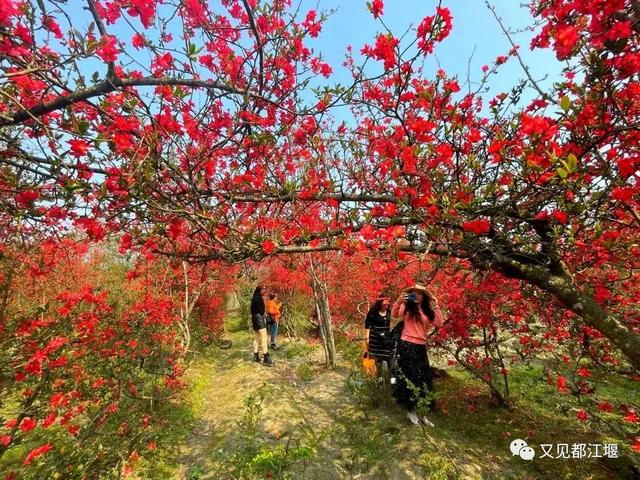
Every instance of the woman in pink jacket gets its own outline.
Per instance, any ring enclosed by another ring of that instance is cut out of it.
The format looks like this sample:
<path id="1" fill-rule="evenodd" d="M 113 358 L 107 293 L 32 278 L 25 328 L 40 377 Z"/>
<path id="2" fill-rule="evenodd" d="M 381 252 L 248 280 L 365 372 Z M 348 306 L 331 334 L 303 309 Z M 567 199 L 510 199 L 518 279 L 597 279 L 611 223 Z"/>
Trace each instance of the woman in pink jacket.
<path id="1" fill-rule="evenodd" d="M 419 425 L 421 419 L 425 425 L 434 426 L 426 416 L 419 419 L 416 411 L 416 407 L 420 398 L 424 398 L 428 392 L 434 393 L 433 379 L 426 348 L 428 334 L 434 327 L 440 327 L 443 323 L 443 317 L 438 305 L 438 301 L 433 294 L 420 284 L 416 284 L 404 292 L 395 302 L 392 309 L 392 317 L 403 319 L 404 325 L 398 345 L 398 357 L 397 364 L 401 372 L 395 395 L 399 403 L 407 408 L 407 418 L 415 425 Z M 435 409 L 435 400 L 431 399 L 428 404 L 431 411 Z"/>

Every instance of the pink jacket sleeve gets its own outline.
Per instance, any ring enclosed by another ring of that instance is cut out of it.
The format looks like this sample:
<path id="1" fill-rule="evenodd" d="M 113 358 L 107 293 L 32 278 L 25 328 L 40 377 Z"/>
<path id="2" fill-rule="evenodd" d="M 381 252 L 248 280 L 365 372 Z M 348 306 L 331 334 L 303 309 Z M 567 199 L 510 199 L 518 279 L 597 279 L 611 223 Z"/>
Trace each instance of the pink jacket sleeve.
<path id="1" fill-rule="evenodd" d="M 444 324 L 444 319 L 441 310 L 437 307 L 433 309 L 434 313 L 434 319 L 433 323 L 434 327 L 440 327 Z"/>
<path id="2" fill-rule="evenodd" d="M 399 318 L 403 316 L 404 314 L 405 308 L 405 304 L 401 297 L 395 301 L 391 311 L 391 316 L 394 318 Z"/>

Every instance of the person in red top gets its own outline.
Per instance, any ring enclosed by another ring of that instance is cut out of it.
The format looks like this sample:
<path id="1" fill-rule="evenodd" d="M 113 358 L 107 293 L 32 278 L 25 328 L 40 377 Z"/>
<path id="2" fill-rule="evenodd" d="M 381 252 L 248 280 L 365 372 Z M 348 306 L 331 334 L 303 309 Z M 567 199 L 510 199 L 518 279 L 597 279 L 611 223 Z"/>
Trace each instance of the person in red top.
<path id="1" fill-rule="evenodd" d="M 416 284 L 404 292 L 394 303 L 391 314 L 393 318 L 401 318 L 404 324 L 397 349 L 398 358 L 397 365 L 401 372 L 395 395 L 399 403 L 407 408 L 407 418 L 415 425 L 419 425 L 420 419 L 425 425 L 434 426 L 426 416 L 419 419 L 416 411 L 416 407 L 420 398 L 424 398 L 428 392 L 434 391 L 432 374 L 428 359 L 426 345 L 429 331 L 443 324 L 443 318 L 436 297 L 422 285 Z M 428 404 L 431 411 L 435 410 L 435 400 L 431 399 Z"/>

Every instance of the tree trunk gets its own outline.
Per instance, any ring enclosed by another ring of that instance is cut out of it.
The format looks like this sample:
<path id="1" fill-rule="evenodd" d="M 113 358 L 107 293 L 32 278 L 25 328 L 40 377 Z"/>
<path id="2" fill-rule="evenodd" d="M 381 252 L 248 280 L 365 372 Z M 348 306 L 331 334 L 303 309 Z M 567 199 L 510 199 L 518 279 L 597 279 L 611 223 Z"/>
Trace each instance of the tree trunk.
<path id="1" fill-rule="evenodd" d="M 547 268 L 531 265 L 527 265 L 507 257 L 499 255 L 494 255 L 494 268 L 504 274 L 513 278 L 518 278 L 536 286 L 552 294 L 567 308 L 581 317 L 587 325 L 599 331 L 616 346 L 617 346 L 636 370 L 640 370 L 640 337 L 598 304 L 593 297 L 580 291 L 568 274 L 552 274 Z"/>
<path id="2" fill-rule="evenodd" d="M 313 259 L 310 255 L 311 268 L 310 270 L 312 283 L 312 287 L 314 294 L 315 307 L 318 315 L 318 322 L 325 352 L 326 365 L 331 368 L 335 368 L 336 362 L 336 355 L 332 324 L 326 284 L 318 276 Z"/>

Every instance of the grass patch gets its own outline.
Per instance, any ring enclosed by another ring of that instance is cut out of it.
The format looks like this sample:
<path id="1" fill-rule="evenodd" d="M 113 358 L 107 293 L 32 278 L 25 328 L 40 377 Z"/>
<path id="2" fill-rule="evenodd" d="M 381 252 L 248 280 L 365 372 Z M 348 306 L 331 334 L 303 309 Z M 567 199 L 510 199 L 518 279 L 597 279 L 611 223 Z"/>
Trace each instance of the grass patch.
<path id="1" fill-rule="evenodd" d="M 309 358 L 317 348 L 304 341 L 295 341 L 287 344 L 285 348 L 281 352 L 283 357 L 288 360 L 293 360 L 299 358 Z"/>
<path id="2" fill-rule="evenodd" d="M 225 326 L 225 331 L 230 333 L 243 332 L 249 331 L 251 324 L 249 320 L 243 317 L 241 313 L 238 312 L 231 315 L 226 316 L 224 324 Z"/>
<path id="3" fill-rule="evenodd" d="M 576 419 L 576 412 L 580 405 L 575 395 L 560 395 L 553 384 L 548 384 L 542 366 L 519 366 L 510 368 L 510 386 L 514 402 L 510 409 L 495 405 L 487 387 L 461 368 L 447 368 L 447 376 L 436 379 L 436 394 L 439 410 L 429 417 L 436 425 L 435 429 L 409 427 L 403 412 L 374 379 L 361 374 L 356 350 L 351 348 L 353 372 L 345 384 L 357 410 L 344 420 L 342 448 L 348 453 L 347 460 L 352 475 L 364 475 L 368 478 L 393 478 L 394 472 L 389 472 L 385 454 L 392 448 L 398 458 L 388 459 L 393 465 L 404 462 L 401 471 L 411 470 L 411 456 L 423 477 L 438 479 L 461 478 L 477 479 L 492 478 L 516 479 L 529 478 L 556 480 L 571 479 L 639 478 L 632 468 L 640 459 L 638 455 L 622 445 L 629 444 L 629 436 L 617 435 L 598 421 L 582 422 Z M 550 444 L 599 443 L 619 443 L 620 459 L 583 458 L 579 459 L 540 459 L 542 443 Z M 615 404 L 637 405 L 640 390 L 632 379 L 618 375 L 602 374 L 592 371 L 597 400 L 608 400 Z M 537 457 L 530 463 L 510 454 L 509 444 L 515 438 L 525 439 L 536 451 Z M 393 423 L 403 432 L 389 445 L 385 445 L 379 433 Z M 358 425 L 350 428 L 345 425 Z"/>
<path id="4" fill-rule="evenodd" d="M 449 459 L 431 454 L 424 454 L 419 457 L 418 463 L 425 478 L 432 480 L 456 480 L 460 478 L 454 465 Z"/>
<path id="5" fill-rule="evenodd" d="M 303 363 L 296 367 L 295 372 L 297 378 L 301 381 L 309 381 L 313 379 L 315 375 L 314 369 L 308 363 Z"/>
<path id="6" fill-rule="evenodd" d="M 343 358 L 348 362 L 352 364 L 359 363 L 364 351 L 364 345 L 362 340 L 358 341 L 351 340 L 341 335 L 337 335 L 335 338 L 335 342 L 336 350 L 339 351 Z"/>
<path id="7" fill-rule="evenodd" d="M 216 461 L 220 467 L 220 473 L 225 472 L 230 478 L 251 480 L 268 478 L 279 479 L 293 478 L 290 470 L 295 466 L 313 459 L 317 453 L 317 441 L 303 429 L 302 432 L 287 432 L 276 440 L 266 438 L 260 428 L 262 413 L 267 399 L 273 392 L 273 388 L 264 384 L 245 398 L 245 412 L 243 418 L 239 423 L 239 435 L 233 452 L 230 456 L 218 455 Z"/>

